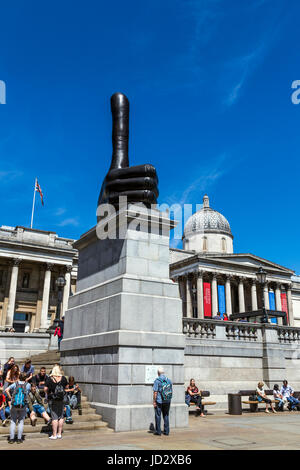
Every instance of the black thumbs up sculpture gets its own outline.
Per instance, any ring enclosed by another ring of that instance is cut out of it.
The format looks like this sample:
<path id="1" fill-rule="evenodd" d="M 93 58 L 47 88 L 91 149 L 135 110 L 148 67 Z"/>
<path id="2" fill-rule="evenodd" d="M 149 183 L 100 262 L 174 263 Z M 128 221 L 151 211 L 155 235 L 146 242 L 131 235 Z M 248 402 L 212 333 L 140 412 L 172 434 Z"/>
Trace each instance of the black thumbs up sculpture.
<path id="1" fill-rule="evenodd" d="M 113 154 L 110 169 L 103 182 L 98 201 L 98 205 L 105 203 L 112 204 L 117 210 L 120 196 L 127 196 L 127 203 L 136 203 L 141 202 L 149 208 L 152 204 L 156 204 L 158 195 L 158 180 L 155 167 L 149 164 L 135 166 L 129 167 L 128 147 L 129 133 L 129 102 L 126 96 L 121 93 L 115 93 L 111 98 L 111 108 L 113 123 L 112 138 Z"/>

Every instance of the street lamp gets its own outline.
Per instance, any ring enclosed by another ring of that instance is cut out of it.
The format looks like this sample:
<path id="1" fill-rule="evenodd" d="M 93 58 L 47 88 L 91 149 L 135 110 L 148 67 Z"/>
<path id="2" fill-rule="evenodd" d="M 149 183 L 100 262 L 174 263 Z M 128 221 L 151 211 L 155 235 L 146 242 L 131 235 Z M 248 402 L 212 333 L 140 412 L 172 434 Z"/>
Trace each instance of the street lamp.
<path id="1" fill-rule="evenodd" d="M 58 289 L 57 300 L 57 305 L 55 318 L 52 325 L 51 325 L 49 329 L 50 331 L 54 331 L 59 324 L 60 320 L 61 305 L 63 296 L 63 289 L 66 284 L 65 276 L 59 275 L 55 283 Z"/>
<path id="2" fill-rule="evenodd" d="M 261 266 L 256 274 L 258 281 L 261 286 L 262 298 L 262 306 L 263 316 L 261 320 L 262 323 L 268 323 L 268 318 L 266 314 L 265 304 L 264 293 L 264 288 L 266 281 L 267 273 Z"/>

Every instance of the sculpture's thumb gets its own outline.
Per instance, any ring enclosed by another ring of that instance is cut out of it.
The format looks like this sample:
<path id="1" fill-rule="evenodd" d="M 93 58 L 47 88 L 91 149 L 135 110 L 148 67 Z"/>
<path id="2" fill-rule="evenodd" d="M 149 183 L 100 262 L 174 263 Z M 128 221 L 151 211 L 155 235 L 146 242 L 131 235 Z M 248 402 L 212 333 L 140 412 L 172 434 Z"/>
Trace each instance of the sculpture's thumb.
<path id="1" fill-rule="evenodd" d="M 129 132 L 129 102 L 127 98 L 124 94 L 120 93 L 115 93 L 111 98 L 111 108 L 113 124 L 112 135 L 112 143 L 113 149 L 112 160 L 110 170 L 115 169 L 125 168 L 129 166 L 128 148 Z"/>

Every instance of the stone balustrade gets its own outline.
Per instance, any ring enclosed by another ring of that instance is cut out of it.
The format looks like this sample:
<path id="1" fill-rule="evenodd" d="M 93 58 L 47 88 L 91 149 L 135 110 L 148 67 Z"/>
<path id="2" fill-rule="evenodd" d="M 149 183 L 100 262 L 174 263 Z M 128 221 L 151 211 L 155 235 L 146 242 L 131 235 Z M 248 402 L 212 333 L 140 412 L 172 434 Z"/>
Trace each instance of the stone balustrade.
<path id="1" fill-rule="evenodd" d="M 265 326 L 261 324 L 246 322 L 239 322 L 216 320 L 211 319 L 183 318 L 183 332 L 188 338 L 203 339 L 222 339 L 230 341 L 241 341 L 254 342 L 262 340 L 262 333 Z M 284 326 L 279 326 L 269 323 L 266 327 L 272 331 L 277 331 L 278 343 L 300 343 L 300 328 Z"/>
<path id="2" fill-rule="evenodd" d="M 280 343 L 300 343 L 300 328 L 284 326 L 279 326 L 281 327 L 277 327 L 278 339 Z"/>

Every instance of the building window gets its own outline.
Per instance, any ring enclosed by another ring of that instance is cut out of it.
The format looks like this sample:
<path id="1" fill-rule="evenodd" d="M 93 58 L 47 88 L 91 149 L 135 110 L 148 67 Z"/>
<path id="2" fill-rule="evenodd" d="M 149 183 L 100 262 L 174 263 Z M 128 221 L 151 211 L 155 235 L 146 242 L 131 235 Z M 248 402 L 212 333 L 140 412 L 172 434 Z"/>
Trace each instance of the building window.
<path id="1" fill-rule="evenodd" d="M 223 237 L 221 240 L 221 251 L 226 253 L 227 252 L 226 239 Z"/>
<path id="2" fill-rule="evenodd" d="M 22 288 L 28 288 L 29 286 L 30 274 L 28 273 L 24 273 L 23 275 L 22 284 Z"/>
<path id="3" fill-rule="evenodd" d="M 207 251 L 207 237 L 203 237 L 202 241 L 203 239 L 203 251 Z"/>

